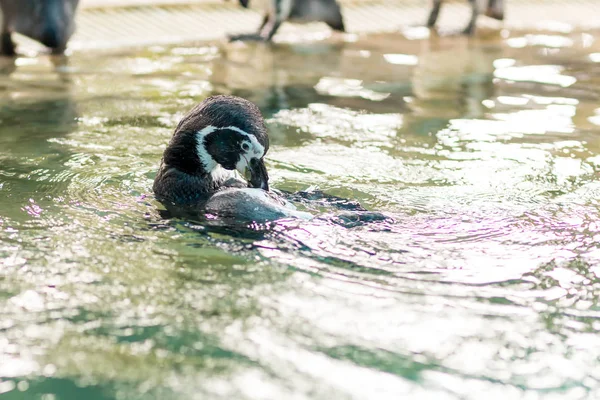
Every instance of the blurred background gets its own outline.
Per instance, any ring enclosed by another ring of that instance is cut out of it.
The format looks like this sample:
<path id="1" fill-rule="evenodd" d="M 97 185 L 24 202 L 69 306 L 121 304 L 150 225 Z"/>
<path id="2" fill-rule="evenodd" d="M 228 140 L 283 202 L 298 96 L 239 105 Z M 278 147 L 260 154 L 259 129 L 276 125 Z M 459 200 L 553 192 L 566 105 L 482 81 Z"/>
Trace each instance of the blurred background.
<path id="1" fill-rule="evenodd" d="M 225 1 L 209 0 L 81 0 L 78 18 L 78 29 L 70 44 L 73 49 L 90 49 L 155 44 L 170 44 L 194 40 L 214 40 L 229 34 L 252 32 L 259 25 L 262 15 L 260 7 L 264 0 L 252 1 L 250 10 L 241 8 L 236 0 Z M 584 29 L 597 28 L 600 24 L 595 15 L 600 12 L 600 4 L 594 0 L 561 1 L 557 0 L 506 0 L 505 28 L 528 29 L 546 28 L 559 31 L 573 27 Z M 426 0 L 340 0 L 343 7 L 347 30 L 354 33 L 393 32 L 403 28 L 425 25 L 431 4 Z M 463 28 L 470 16 L 470 7 L 466 0 L 445 1 L 438 24 L 442 31 L 449 32 Z M 306 34 L 307 30 L 314 35 L 325 35 L 328 31 L 324 24 L 302 25 L 285 24 L 280 31 L 283 36 Z M 496 28 L 500 25 L 490 19 L 480 17 L 480 25 Z"/>

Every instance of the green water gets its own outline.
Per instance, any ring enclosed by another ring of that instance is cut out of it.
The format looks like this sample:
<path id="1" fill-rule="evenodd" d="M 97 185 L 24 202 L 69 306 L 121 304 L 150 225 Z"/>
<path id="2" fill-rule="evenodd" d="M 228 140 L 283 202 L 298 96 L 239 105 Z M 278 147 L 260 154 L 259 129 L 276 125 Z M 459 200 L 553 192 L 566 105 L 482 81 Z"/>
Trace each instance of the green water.
<path id="1" fill-rule="evenodd" d="M 600 233 L 598 172 L 600 163 L 600 45 L 592 34 L 541 32 L 470 40 L 458 37 L 409 39 L 401 34 L 321 42 L 254 46 L 207 44 L 103 54 L 77 53 L 64 63 L 44 57 L 2 60 L 0 120 L 0 395 L 4 399 L 565 399 L 600 398 Z M 348 225 L 339 218 L 340 210 L 324 201 L 299 205 L 319 217 L 312 221 L 284 221 L 269 227 L 232 228 L 164 218 L 161 205 L 151 198 L 151 184 L 162 153 L 177 121 L 206 95 L 230 93 L 256 101 L 267 118 L 272 146 L 267 158 L 272 187 L 285 191 L 314 190 L 360 202 L 367 209 L 384 213 L 389 219 Z"/>

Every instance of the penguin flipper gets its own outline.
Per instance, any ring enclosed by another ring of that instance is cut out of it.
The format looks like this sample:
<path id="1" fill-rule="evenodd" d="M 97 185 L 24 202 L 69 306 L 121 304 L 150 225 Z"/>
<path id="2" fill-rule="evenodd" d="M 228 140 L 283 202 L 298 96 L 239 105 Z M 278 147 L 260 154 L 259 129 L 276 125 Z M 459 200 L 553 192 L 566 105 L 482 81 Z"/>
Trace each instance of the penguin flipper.
<path id="1" fill-rule="evenodd" d="M 463 31 L 463 34 L 470 36 L 473 36 L 475 32 L 477 19 L 479 13 L 479 9 L 477 0 L 468 0 L 471 4 L 472 11 L 471 13 L 471 17 L 468 24 Z"/>
<path id="2" fill-rule="evenodd" d="M 463 29 L 462 34 L 468 36 L 473 36 L 475 33 L 476 25 L 476 21 L 470 21 L 468 25 Z"/>

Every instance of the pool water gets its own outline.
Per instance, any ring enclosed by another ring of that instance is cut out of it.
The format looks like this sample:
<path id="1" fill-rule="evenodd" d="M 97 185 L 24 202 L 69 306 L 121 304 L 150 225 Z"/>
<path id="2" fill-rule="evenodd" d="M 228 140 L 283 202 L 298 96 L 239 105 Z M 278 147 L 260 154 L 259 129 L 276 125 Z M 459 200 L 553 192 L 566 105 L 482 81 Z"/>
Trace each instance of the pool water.
<path id="1" fill-rule="evenodd" d="M 600 182 L 600 44 L 595 33 L 543 31 L 485 35 L 472 38 L 427 36 L 420 27 L 398 33 L 263 45 L 204 43 L 109 53 L 76 53 L 68 60 L 24 57 L 0 63 L 0 374 L 1 399 L 571 399 L 600 398 Z M 272 145 L 266 159 L 272 187 L 294 194 L 298 207 L 316 216 L 312 221 L 286 220 L 264 225 L 234 226 L 195 219 L 169 218 L 150 191 L 162 152 L 179 119 L 206 96 L 223 93 L 238 95 L 257 103 L 267 119 Z M 363 218 L 357 204 L 383 218 Z"/>

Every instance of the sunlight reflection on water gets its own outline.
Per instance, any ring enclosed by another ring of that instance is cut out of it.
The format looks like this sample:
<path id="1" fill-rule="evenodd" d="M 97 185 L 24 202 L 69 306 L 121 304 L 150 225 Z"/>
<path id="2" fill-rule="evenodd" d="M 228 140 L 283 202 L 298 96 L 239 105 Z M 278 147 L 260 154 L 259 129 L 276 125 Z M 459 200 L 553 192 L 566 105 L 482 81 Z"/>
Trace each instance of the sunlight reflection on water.
<path id="1" fill-rule="evenodd" d="M 203 398 L 436 398 L 582 399 L 598 397 L 600 269 L 597 171 L 600 167 L 598 88 L 598 44 L 578 33 L 556 30 L 482 39 L 431 36 L 416 28 L 395 34 L 274 45 L 157 47 L 128 54 L 75 54 L 66 65 L 43 58 L 19 57 L 0 77 L 6 95 L 0 103 L 0 331 L 0 391 L 8 400 L 53 394 L 57 399 L 104 398 L 184 399 Z M 267 160 L 273 187 L 289 192 L 299 208 L 317 215 L 312 221 L 288 220 L 250 227 L 229 226 L 217 220 L 182 220 L 168 217 L 149 192 L 160 156 L 174 126 L 189 108 L 212 93 L 233 93 L 258 103 L 267 119 L 272 145 Z"/>

